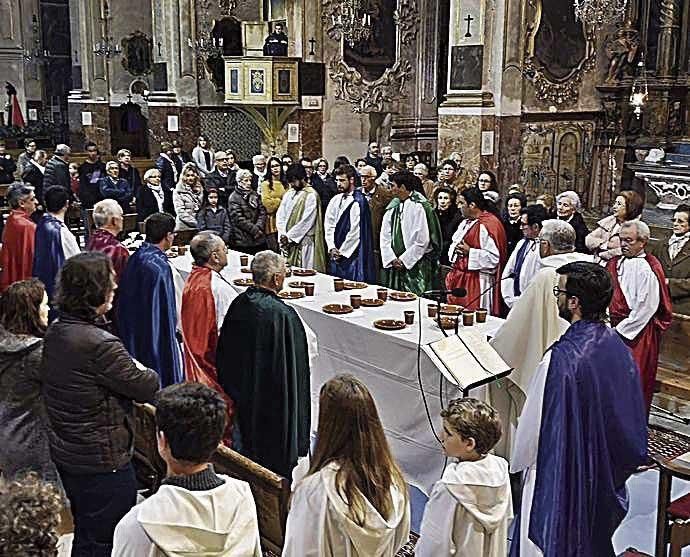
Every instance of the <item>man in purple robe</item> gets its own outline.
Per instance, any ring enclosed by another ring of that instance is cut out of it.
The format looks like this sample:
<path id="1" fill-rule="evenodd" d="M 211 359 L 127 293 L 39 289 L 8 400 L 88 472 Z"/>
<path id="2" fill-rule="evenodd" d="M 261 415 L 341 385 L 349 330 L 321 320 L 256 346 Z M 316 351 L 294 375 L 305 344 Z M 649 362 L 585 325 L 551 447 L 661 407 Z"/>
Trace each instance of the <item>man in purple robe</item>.
<path id="1" fill-rule="evenodd" d="M 121 207 L 115 200 L 105 199 L 95 204 L 93 214 L 93 220 L 97 230 L 90 236 L 87 248 L 90 251 L 100 251 L 106 254 L 111 259 L 116 276 L 116 281 L 119 283 L 129 256 L 129 250 L 116 238 L 123 231 L 123 212 Z"/>
<path id="2" fill-rule="evenodd" d="M 574 262 L 558 268 L 559 284 L 553 289 L 558 301 L 560 316 L 572 323 L 567 331 L 546 353 L 533 377 L 519 422 L 512 454 L 511 472 L 523 472 L 522 500 L 511 547 L 511 557 L 613 557 L 612 535 L 627 513 L 628 501 L 625 483 L 632 473 L 646 461 L 647 422 L 638 369 L 628 348 L 616 332 L 605 324 L 606 310 L 613 292 L 610 276 L 605 269 L 594 263 Z"/>

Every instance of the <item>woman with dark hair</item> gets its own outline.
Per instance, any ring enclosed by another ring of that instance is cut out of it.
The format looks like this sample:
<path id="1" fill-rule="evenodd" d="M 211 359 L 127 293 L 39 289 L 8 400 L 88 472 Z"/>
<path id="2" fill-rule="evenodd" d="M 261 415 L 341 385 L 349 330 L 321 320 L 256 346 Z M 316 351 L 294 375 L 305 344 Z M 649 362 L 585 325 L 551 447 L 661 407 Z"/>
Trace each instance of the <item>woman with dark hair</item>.
<path id="1" fill-rule="evenodd" d="M 266 222 L 264 228 L 267 247 L 275 252 L 279 252 L 276 221 L 276 214 L 280 205 L 282 198 L 285 193 L 287 184 L 283 167 L 280 160 L 276 157 L 270 157 L 267 164 L 268 170 L 266 177 L 267 179 L 263 182 L 260 189 L 261 193 L 261 201 L 266 211 Z"/>
<path id="2" fill-rule="evenodd" d="M 214 167 L 214 158 L 208 140 L 203 136 L 198 136 L 197 144 L 192 151 L 192 158 L 197 167 L 200 174 L 203 177 L 212 172 Z"/>
<path id="3" fill-rule="evenodd" d="M 502 211 L 501 218 L 505 231 L 507 240 L 507 249 L 508 256 L 509 258 L 517 244 L 523 237 L 521 219 L 521 210 L 527 206 L 527 200 L 524 194 L 520 193 L 512 193 L 507 196 L 505 209 Z"/>
<path id="4" fill-rule="evenodd" d="M 103 328 L 104 315 L 110 310 L 116 286 L 111 260 L 101 252 L 84 252 L 67 260 L 58 275 L 56 300 L 61 314 L 50 326 L 45 335 L 40 374 L 44 399 L 51 430 L 50 441 L 52 458 L 57 467 L 70 503 L 74 521 L 73 555 L 110 555 L 115 526 L 136 502 L 137 484 L 132 463 L 134 422 L 133 401 L 149 402 L 158 389 L 159 377 L 156 371 L 146 368 L 131 358 L 121 341 Z"/>
<path id="5" fill-rule="evenodd" d="M 332 557 L 365 556 L 393 557 L 407 541 L 410 524 L 410 511 L 406 484 L 389 448 L 374 401 L 366 386 L 353 376 L 341 375 L 330 380 L 320 389 L 318 435 L 307 477 L 296 485 L 287 523 L 283 557 L 301 557 L 305 555 L 328 555 Z"/>
<path id="6" fill-rule="evenodd" d="M 593 253 L 595 262 L 605 266 L 608 261 L 614 257 L 621 256 L 621 251 L 619 234 L 621 225 L 625 222 L 638 219 L 642 212 L 644 204 L 642 197 L 638 192 L 631 190 L 623 190 L 616 197 L 612 209 L 612 214 L 598 221 L 597 227 L 585 237 L 585 244 L 588 250 Z"/>
<path id="7" fill-rule="evenodd" d="M 436 190 L 433 201 L 435 207 L 434 211 L 438 217 L 441 228 L 442 240 L 442 249 L 440 257 L 440 261 L 442 265 L 449 266 L 448 250 L 454 234 L 463 217 L 461 212 L 457 206 L 457 195 L 454 189 L 446 187 L 441 187 Z"/>
<path id="8" fill-rule="evenodd" d="M 349 158 L 343 155 L 340 155 L 335 158 L 333 166 L 332 176 L 335 177 L 335 172 L 338 168 L 339 166 L 347 164 L 348 166 L 350 163 Z"/>
<path id="9" fill-rule="evenodd" d="M 0 298 L 0 448 L 0 470 L 4 476 L 11 479 L 21 471 L 35 471 L 46 481 L 60 483 L 57 471 L 50 457 L 45 411 L 41 397 L 41 385 L 39 373 L 44 335 L 48 324 L 48 298 L 43 284 L 36 278 L 13 283 Z"/>
<path id="10" fill-rule="evenodd" d="M 362 158 L 360 158 L 355 161 L 354 165 L 358 173 L 366 166 L 368 166 L 366 159 Z"/>
<path id="11" fill-rule="evenodd" d="M 204 199 L 201 207 L 196 216 L 198 231 L 209 231 L 213 232 L 222 238 L 226 245 L 229 243 L 231 231 L 231 225 L 228 213 L 226 209 L 219 205 L 219 192 L 214 187 L 204 191 Z"/>

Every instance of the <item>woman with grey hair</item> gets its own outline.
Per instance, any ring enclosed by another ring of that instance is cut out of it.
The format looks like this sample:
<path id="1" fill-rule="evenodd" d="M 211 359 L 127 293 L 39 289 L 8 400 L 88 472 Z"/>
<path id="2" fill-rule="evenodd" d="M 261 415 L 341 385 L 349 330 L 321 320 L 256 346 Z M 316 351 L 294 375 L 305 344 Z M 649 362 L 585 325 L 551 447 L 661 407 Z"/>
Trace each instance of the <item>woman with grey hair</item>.
<path id="1" fill-rule="evenodd" d="M 268 216 L 259 194 L 252 189 L 252 172 L 241 168 L 236 175 L 237 186 L 228 199 L 228 211 L 232 227 L 229 244 L 231 248 L 242 252 L 254 254 L 266 248 L 265 223 Z"/>
<path id="2" fill-rule="evenodd" d="M 189 230 L 197 228 L 197 221 L 196 216 L 201 207 L 203 196 L 203 188 L 197 166 L 193 163 L 188 163 L 184 165 L 178 182 L 173 193 L 173 202 L 176 214 L 176 230 Z"/>
<path id="3" fill-rule="evenodd" d="M 580 196 L 574 191 L 570 190 L 558 194 L 556 198 L 556 206 L 558 219 L 566 221 L 574 228 L 576 235 L 575 250 L 581 253 L 590 253 L 586 246 L 586 238 L 589 233 L 587 226 L 580 212 L 581 207 Z"/>

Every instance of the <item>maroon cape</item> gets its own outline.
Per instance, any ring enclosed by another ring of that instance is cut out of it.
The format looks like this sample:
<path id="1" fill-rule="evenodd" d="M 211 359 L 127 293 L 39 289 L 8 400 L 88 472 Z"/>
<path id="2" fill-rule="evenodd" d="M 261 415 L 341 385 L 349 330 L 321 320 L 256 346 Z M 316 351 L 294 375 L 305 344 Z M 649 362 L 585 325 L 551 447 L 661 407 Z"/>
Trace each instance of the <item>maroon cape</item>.
<path id="1" fill-rule="evenodd" d="M 504 227 L 500 220 L 494 215 L 484 210 L 478 217 L 479 224 L 472 226 L 463 239 L 471 248 L 480 249 L 480 224 L 485 227 L 498 248 L 500 256 L 495 276 L 495 284 L 492 295 L 492 307 L 489 308 L 491 315 L 500 316 L 502 306 L 501 283 L 501 275 L 507 259 L 507 240 Z M 446 286 L 448 290 L 459 287 L 465 288 L 467 292 L 465 297 L 448 296 L 449 303 L 462 305 L 471 310 L 475 310 L 479 307 L 481 295 L 479 270 L 468 270 L 469 257 L 457 258 L 446 278 Z"/>
<path id="2" fill-rule="evenodd" d="M 216 363 L 216 354 L 220 324 L 217 323 L 215 303 L 211 286 L 212 270 L 205 267 L 194 266 L 185 284 L 182 298 L 181 323 L 184 346 L 184 372 L 186 381 L 202 383 L 218 392 L 226 402 L 228 410 L 228 419 L 227 426 L 223 441 L 228 447 L 232 447 L 232 420 L 234 404 L 219 384 Z"/>
<path id="3" fill-rule="evenodd" d="M 34 242 L 36 225 L 24 210 L 12 210 L 6 224 L 3 235 L 0 256 L 0 293 L 4 292 L 12 283 L 30 278 L 32 274 L 34 251 Z"/>
<path id="4" fill-rule="evenodd" d="M 647 413 L 650 409 L 654 388 L 658 362 L 661 334 L 670 327 L 672 319 L 672 306 L 669 291 L 665 281 L 663 268 L 657 259 L 652 254 L 646 254 L 645 258 L 657 278 L 659 285 L 660 302 L 657 311 L 640 333 L 632 340 L 621 337 L 624 342 L 628 345 L 639 368 Z M 611 322 L 614 327 L 624 319 L 628 317 L 631 311 L 626 301 L 619 283 L 617 269 L 617 263 L 620 257 L 615 257 L 608 262 L 606 267 L 611 276 L 614 290 L 613 295 L 609 308 Z"/>
<path id="5" fill-rule="evenodd" d="M 123 272 L 127 261 L 129 257 L 129 251 L 117 239 L 112 233 L 102 229 L 97 229 L 90 235 L 87 247 L 87 251 L 99 251 L 105 253 L 111 259 L 116 275 L 116 279 L 118 283 Z"/>

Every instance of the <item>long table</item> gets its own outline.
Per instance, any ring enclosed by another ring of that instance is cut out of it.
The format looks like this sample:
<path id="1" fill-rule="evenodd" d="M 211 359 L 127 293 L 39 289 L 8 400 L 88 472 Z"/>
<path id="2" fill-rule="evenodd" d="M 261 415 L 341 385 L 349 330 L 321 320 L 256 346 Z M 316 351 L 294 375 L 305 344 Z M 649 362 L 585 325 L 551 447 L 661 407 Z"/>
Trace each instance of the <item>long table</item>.
<path id="1" fill-rule="evenodd" d="M 322 306 L 331 303 L 349 303 L 350 294 L 361 294 L 363 298 L 376 298 L 376 284 L 361 290 L 334 291 L 333 276 L 319 273 L 313 277 L 286 277 L 285 290 L 303 291 L 289 287 L 288 283 L 295 281 L 315 282 L 315 296 L 284 301 L 296 309 L 304 321 L 317 335 L 319 354 L 311 373 L 312 431 L 317 429 L 319 390 L 326 381 L 340 373 L 351 373 L 363 381 L 374 397 L 391 448 L 409 483 L 426 493 L 441 476 L 445 462 L 442 450 L 431 429 L 424 400 L 436 432 L 440 437 L 441 421 L 439 414 L 443 402 L 462 395 L 460 390 L 446 379 L 423 350 L 418 350 L 420 328 L 422 345 L 441 339 L 444 335 L 427 315 L 427 305 L 432 300 L 420 299 L 409 302 L 387 301 L 382 307 L 362 308 L 346 315 L 332 315 L 322 312 Z M 405 310 L 416 310 L 415 324 L 399 331 L 385 331 L 374 328 L 373 320 L 387 318 L 402 319 Z M 252 276 L 241 272 L 239 252 L 229 251 L 228 265 L 221 273 L 228 281 Z M 171 260 L 171 264 L 185 277 L 192 269 L 192 257 L 187 254 Z M 503 320 L 489 316 L 486 323 L 474 325 L 491 337 Z"/>

